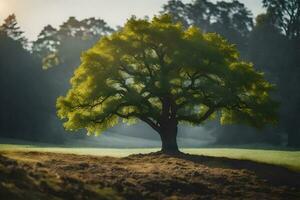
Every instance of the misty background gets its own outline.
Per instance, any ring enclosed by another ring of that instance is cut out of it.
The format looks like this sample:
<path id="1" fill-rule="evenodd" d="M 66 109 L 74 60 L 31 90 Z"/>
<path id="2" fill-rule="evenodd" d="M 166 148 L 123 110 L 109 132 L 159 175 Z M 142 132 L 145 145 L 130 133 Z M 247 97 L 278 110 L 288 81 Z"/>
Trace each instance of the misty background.
<path id="1" fill-rule="evenodd" d="M 80 54 L 89 48 L 102 37 L 119 29 L 131 14 L 141 17 L 147 16 L 151 17 L 155 14 L 168 13 L 172 14 L 175 21 L 180 22 L 187 27 L 193 25 L 198 27 L 205 32 L 216 32 L 220 34 L 237 47 L 243 59 L 254 63 L 256 69 L 265 73 L 266 78 L 277 86 L 273 94 L 274 98 L 280 102 L 279 121 L 277 127 L 268 127 L 262 130 L 257 130 L 246 126 L 236 125 L 220 126 L 218 121 L 210 121 L 200 127 L 179 126 L 178 141 L 180 147 L 198 147 L 211 144 L 222 145 L 258 144 L 300 147 L 300 129 L 298 124 L 300 107 L 300 6 L 299 0 L 283 1 L 286 5 L 280 5 L 278 0 L 211 1 L 207 0 L 183 1 L 178 0 L 162 1 L 140 1 L 134 0 L 105 2 L 92 0 L 84 1 L 46 1 L 29 0 L 25 3 L 18 0 L 7 1 L 0 0 L 0 7 L 2 23 L 0 30 L 0 83 L 1 87 L 0 106 L 0 137 L 58 144 L 74 144 L 84 146 L 117 147 L 160 147 L 160 139 L 158 134 L 145 124 L 141 123 L 130 126 L 122 124 L 108 130 L 98 137 L 92 136 L 87 136 L 85 130 L 75 133 L 70 133 L 63 130 L 62 123 L 56 116 L 55 102 L 57 97 L 66 93 L 70 86 L 69 81 L 75 69 L 80 63 Z"/>

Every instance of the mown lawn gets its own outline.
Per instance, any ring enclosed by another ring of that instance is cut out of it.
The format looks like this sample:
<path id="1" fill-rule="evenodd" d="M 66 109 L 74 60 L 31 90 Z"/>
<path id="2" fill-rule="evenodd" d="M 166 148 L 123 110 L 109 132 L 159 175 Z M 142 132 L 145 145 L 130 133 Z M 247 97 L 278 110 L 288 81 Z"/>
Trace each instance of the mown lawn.
<path id="1" fill-rule="evenodd" d="M 268 150 L 236 148 L 182 148 L 181 151 L 192 154 L 220 157 L 225 157 L 237 159 L 248 160 L 277 165 L 283 166 L 296 171 L 300 171 L 300 151 L 276 150 Z M 56 147 L 37 145 L 26 145 L 4 144 L 0 144 L 0 151 L 37 151 L 44 152 L 67 153 L 85 155 L 110 156 L 118 157 L 122 157 L 127 156 L 131 154 L 146 153 L 154 152 L 159 150 L 159 148 L 126 148 L 122 149 L 110 148 L 89 148 L 67 147 Z"/>

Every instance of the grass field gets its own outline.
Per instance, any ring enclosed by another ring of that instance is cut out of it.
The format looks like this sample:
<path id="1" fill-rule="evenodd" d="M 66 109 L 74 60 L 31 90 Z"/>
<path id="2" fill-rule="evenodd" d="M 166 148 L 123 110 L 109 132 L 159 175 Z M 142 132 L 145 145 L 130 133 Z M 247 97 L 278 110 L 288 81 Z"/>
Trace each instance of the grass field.
<path id="1" fill-rule="evenodd" d="M 300 172 L 300 151 L 274 150 L 247 149 L 243 148 L 185 148 L 180 151 L 191 154 L 202 155 L 220 157 L 225 157 L 244 160 L 250 160 L 258 162 L 265 163 L 282 166 Z M 67 147 L 56 147 L 36 145 L 26 145 L 4 144 L 0 144 L 0 152 L 19 151 L 34 151 L 45 152 L 66 153 L 84 155 L 111 156 L 118 157 L 122 157 L 127 156 L 131 154 L 146 153 L 154 152 L 160 150 L 157 148 L 131 148 L 124 149 L 96 148 L 89 148 Z"/>

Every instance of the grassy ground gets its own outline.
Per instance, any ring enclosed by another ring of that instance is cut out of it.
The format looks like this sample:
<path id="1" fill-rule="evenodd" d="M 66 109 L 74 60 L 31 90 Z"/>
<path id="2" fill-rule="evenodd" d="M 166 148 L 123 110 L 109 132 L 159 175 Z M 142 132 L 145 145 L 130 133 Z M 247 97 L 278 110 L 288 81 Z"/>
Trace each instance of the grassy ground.
<path id="1" fill-rule="evenodd" d="M 180 200 L 209 199 L 267 199 L 300 199 L 300 150 L 278 149 L 258 149 L 258 147 L 247 148 L 243 147 L 227 148 L 184 148 L 180 150 L 186 154 L 174 156 L 169 156 L 157 153 L 149 153 L 159 151 L 159 148 L 133 148 L 129 149 L 88 148 L 69 146 L 55 146 L 47 144 L 31 143 L 4 144 L 0 142 L 0 199 L 11 199 L 20 200 L 24 199 L 87 200 L 99 199 L 114 200 L 157 199 L 167 200 L 176 199 Z"/>
<path id="2" fill-rule="evenodd" d="M 218 157 L 224 157 L 245 160 L 250 160 L 258 162 L 272 164 L 282 166 L 290 169 L 296 171 L 300 172 L 300 151 L 274 150 L 248 149 L 240 148 L 185 148 L 180 150 L 184 152 L 197 155 L 202 155 Z M 89 148 L 67 147 L 54 147 L 39 145 L 22 145 L 0 144 L 0 151 L 34 151 L 43 152 L 66 153 L 85 155 L 110 156 L 117 157 L 123 157 L 127 156 L 131 154 L 146 153 L 154 152 L 159 150 L 158 148 L 136 149 L 138 148 L 126 149 L 120 149 L 98 148 Z"/>
<path id="3" fill-rule="evenodd" d="M 0 199 L 24 200 L 22 199 L 65 200 L 151 200 L 155 199 L 170 200 L 221 199 L 227 200 L 238 199 L 252 200 L 257 199 L 265 199 L 276 200 L 281 199 L 300 200 L 300 173 L 292 171 L 273 165 L 263 164 L 251 161 L 188 154 L 168 155 L 158 153 L 137 154 L 119 158 L 115 157 L 71 154 L 44 152 L 22 151 L 10 151 L 0 151 Z M 55 149 L 61 152 L 62 149 Z"/>

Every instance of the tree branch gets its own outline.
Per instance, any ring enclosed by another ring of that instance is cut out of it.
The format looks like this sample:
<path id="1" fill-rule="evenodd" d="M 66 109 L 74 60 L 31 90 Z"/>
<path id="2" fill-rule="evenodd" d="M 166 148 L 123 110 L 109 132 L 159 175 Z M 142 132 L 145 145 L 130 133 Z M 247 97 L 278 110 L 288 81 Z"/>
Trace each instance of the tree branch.
<path id="1" fill-rule="evenodd" d="M 177 120 L 180 121 L 185 121 L 193 123 L 198 124 L 202 123 L 204 121 L 214 113 L 216 109 L 215 107 L 210 107 L 206 112 L 205 114 L 199 117 L 199 116 L 195 114 L 191 115 L 193 114 L 186 116 L 182 115 L 177 117 Z"/>

